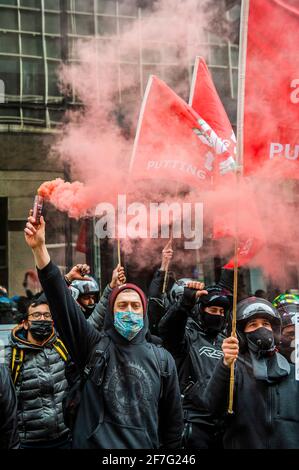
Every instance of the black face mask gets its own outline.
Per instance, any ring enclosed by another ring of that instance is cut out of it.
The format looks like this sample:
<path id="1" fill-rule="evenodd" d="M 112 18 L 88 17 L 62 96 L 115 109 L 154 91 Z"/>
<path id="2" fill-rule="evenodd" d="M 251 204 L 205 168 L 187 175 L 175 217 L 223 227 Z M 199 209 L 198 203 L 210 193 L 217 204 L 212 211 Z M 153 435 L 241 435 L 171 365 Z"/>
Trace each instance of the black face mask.
<path id="1" fill-rule="evenodd" d="M 249 349 L 254 353 L 257 353 L 258 356 L 266 356 L 270 353 L 275 351 L 275 346 L 273 332 L 264 327 L 260 327 L 254 331 L 247 333 L 246 334 Z"/>
<path id="2" fill-rule="evenodd" d="M 224 316 L 220 315 L 213 315 L 203 311 L 202 316 L 202 321 L 205 328 L 208 332 L 214 333 L 218 333 L 222 330 L 224 326 L 225 320 Z"/>
<path id="3" fill-rule="evenodd" d="M 33 321 L 30 323 L 29 330 L 33 338 L 38 341 L 43 341 L 47 339 L 51 334 L 53 330 L 53 322 L 49 320 L 36 320 L 38 321 Z"/>
<path id="4" fill-rule="evenodd" d="M 282 334 L 279 348 L 279 352 L 291 363 L 295 363 L 295 357 L 294 353 L 295 349 L 294 344 L 294 339 L 289 337 L 284 337 Z"/>

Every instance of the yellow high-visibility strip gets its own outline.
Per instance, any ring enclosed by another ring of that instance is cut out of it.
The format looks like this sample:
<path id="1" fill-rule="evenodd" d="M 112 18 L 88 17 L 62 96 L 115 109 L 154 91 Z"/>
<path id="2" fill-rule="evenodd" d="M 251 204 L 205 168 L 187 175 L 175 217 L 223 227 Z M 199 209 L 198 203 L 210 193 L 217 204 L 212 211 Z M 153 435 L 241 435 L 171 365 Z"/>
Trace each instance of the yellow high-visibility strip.
<path id="1" fill-rule="evenodd" d="M 56 350 L 58 353 L 62 358 L 65 362 L 67 362 L 68 356 L 67 351 L 63 344 L 63 343 L 58 340 L 53 345 Z"/>
<path id="2" fill-rule="evenodd" d="M 11 371 L 12 375 L 14 371 L 15 361 L 17 351 L 16 348 L 13 348 L 12 353 Z M 13 376 L 13 382 L 15 382 L 15 378 Z M 16 375 L 15 373 L 14 376 Z"/>
<path id="3" fill-rule="evenodd" d="M 18 362 L 15 373 L 15 378 L 14 376 L 13 382 L 16 383 L 20 370 L 21 367 L 23 362 L 24 356 L 24 351 L 22 350 L 18 350 L 20 354 L 20 356 L 18 360 Z"/>

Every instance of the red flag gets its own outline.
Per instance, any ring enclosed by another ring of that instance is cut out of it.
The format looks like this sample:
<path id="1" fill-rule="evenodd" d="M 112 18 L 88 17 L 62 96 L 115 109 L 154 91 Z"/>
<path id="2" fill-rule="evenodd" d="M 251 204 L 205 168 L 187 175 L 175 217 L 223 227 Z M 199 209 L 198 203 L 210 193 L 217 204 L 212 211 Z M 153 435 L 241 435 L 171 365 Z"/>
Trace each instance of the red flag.
<path id="1" fill-rule="evenodd" d="M 299 37 L 299 14 L 298 1 L 290 0 L 251 0 L 249 10 L 245 92 L 244 135 L 244 166 L 245 174 L 253 174 L 257 169 L 265 165 L 265 174 L 270 177 L 299 178 L 299 55 L 298 51 Z"/>
<path id="2" fill-rule="evenodd" d="M 238 250 L 237 266 L 240 267 L 245 265 L 249 263 L 256 255 L 261 249 L 264 245 L 264 241 L 251 237 L 243 240 L 239 243 Z M 234 255 L 223 268 L 230 269 L 234 269 Z"/>
<path id="3" fill-rule="evenodd" d="M 192 82 L 190 91 L 189 104 L 210 126 L 224 142 L 229 153 L 234 157 L 236 156 L 236 138 L 230 122 L 213 82 L 210 72 L 203 57 L 197 56 L 195 60 Z M 224 162 L 223 161 L 218 164 L 224 166 Z"/>
<path id="4" fill-rule="evenodd" d="M 227 160 L 231 157 L 224 143 L 211 128 L 199 115 L 162 81 L 155 76 L 151 76 L 148 83 L 141 109 L 130 167 L 133 177 L 137 179 L 164 179 L 177 181 L 197 187 L 211 176 L 211 159 L 218 158 Z M 219 170 L 226 171 L 227 167 Z"/>

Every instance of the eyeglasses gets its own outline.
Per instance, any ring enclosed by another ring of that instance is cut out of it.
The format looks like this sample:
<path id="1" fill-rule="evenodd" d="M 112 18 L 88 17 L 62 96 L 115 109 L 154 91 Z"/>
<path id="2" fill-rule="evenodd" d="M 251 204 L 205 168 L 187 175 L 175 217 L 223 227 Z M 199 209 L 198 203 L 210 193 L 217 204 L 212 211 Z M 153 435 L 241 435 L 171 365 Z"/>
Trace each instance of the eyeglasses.
<path id="1" fill-rule="evenodd" d="M 33 313 L 28 315 L 28 317 L 31 317 L 36 320 L 41 320 L 43 316 L 45 318 L 43 319 L 50 320 L 52 319 L 52 316 L 50 312 L 35 312 Z"/>

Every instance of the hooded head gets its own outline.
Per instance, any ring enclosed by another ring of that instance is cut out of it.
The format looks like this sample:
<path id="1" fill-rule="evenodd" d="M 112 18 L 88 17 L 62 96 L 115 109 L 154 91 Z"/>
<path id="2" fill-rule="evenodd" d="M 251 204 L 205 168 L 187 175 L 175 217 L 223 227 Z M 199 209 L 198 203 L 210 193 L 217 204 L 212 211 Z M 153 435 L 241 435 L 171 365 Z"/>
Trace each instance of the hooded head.
<path id="1" fill-rule="evenodd" d="M 135 344 L 143 342 L 148 329 L 147 310 L 147 300 L 145 294 L 139 287 L 134 284 L 124 284 L 124 285 L 117 287 L 111 292 L 109 300 L 109 306 L 108 313 L 105 317 L 105 322 L 104 329 L 115 342 L 124 344 L 133 343 Z"/>
<path id="2" fill-rule="evenodd" d="M 223 330 L 227 321 L 232 304 L 232 296 L 229 291 L 217 286 L 212 286 L 207 288 L 208 294 L 200 297 L 194 309 L 194 317 L 198 319 L 201 325 L 206 332 L 210 334 L 217 334 Z"/>

